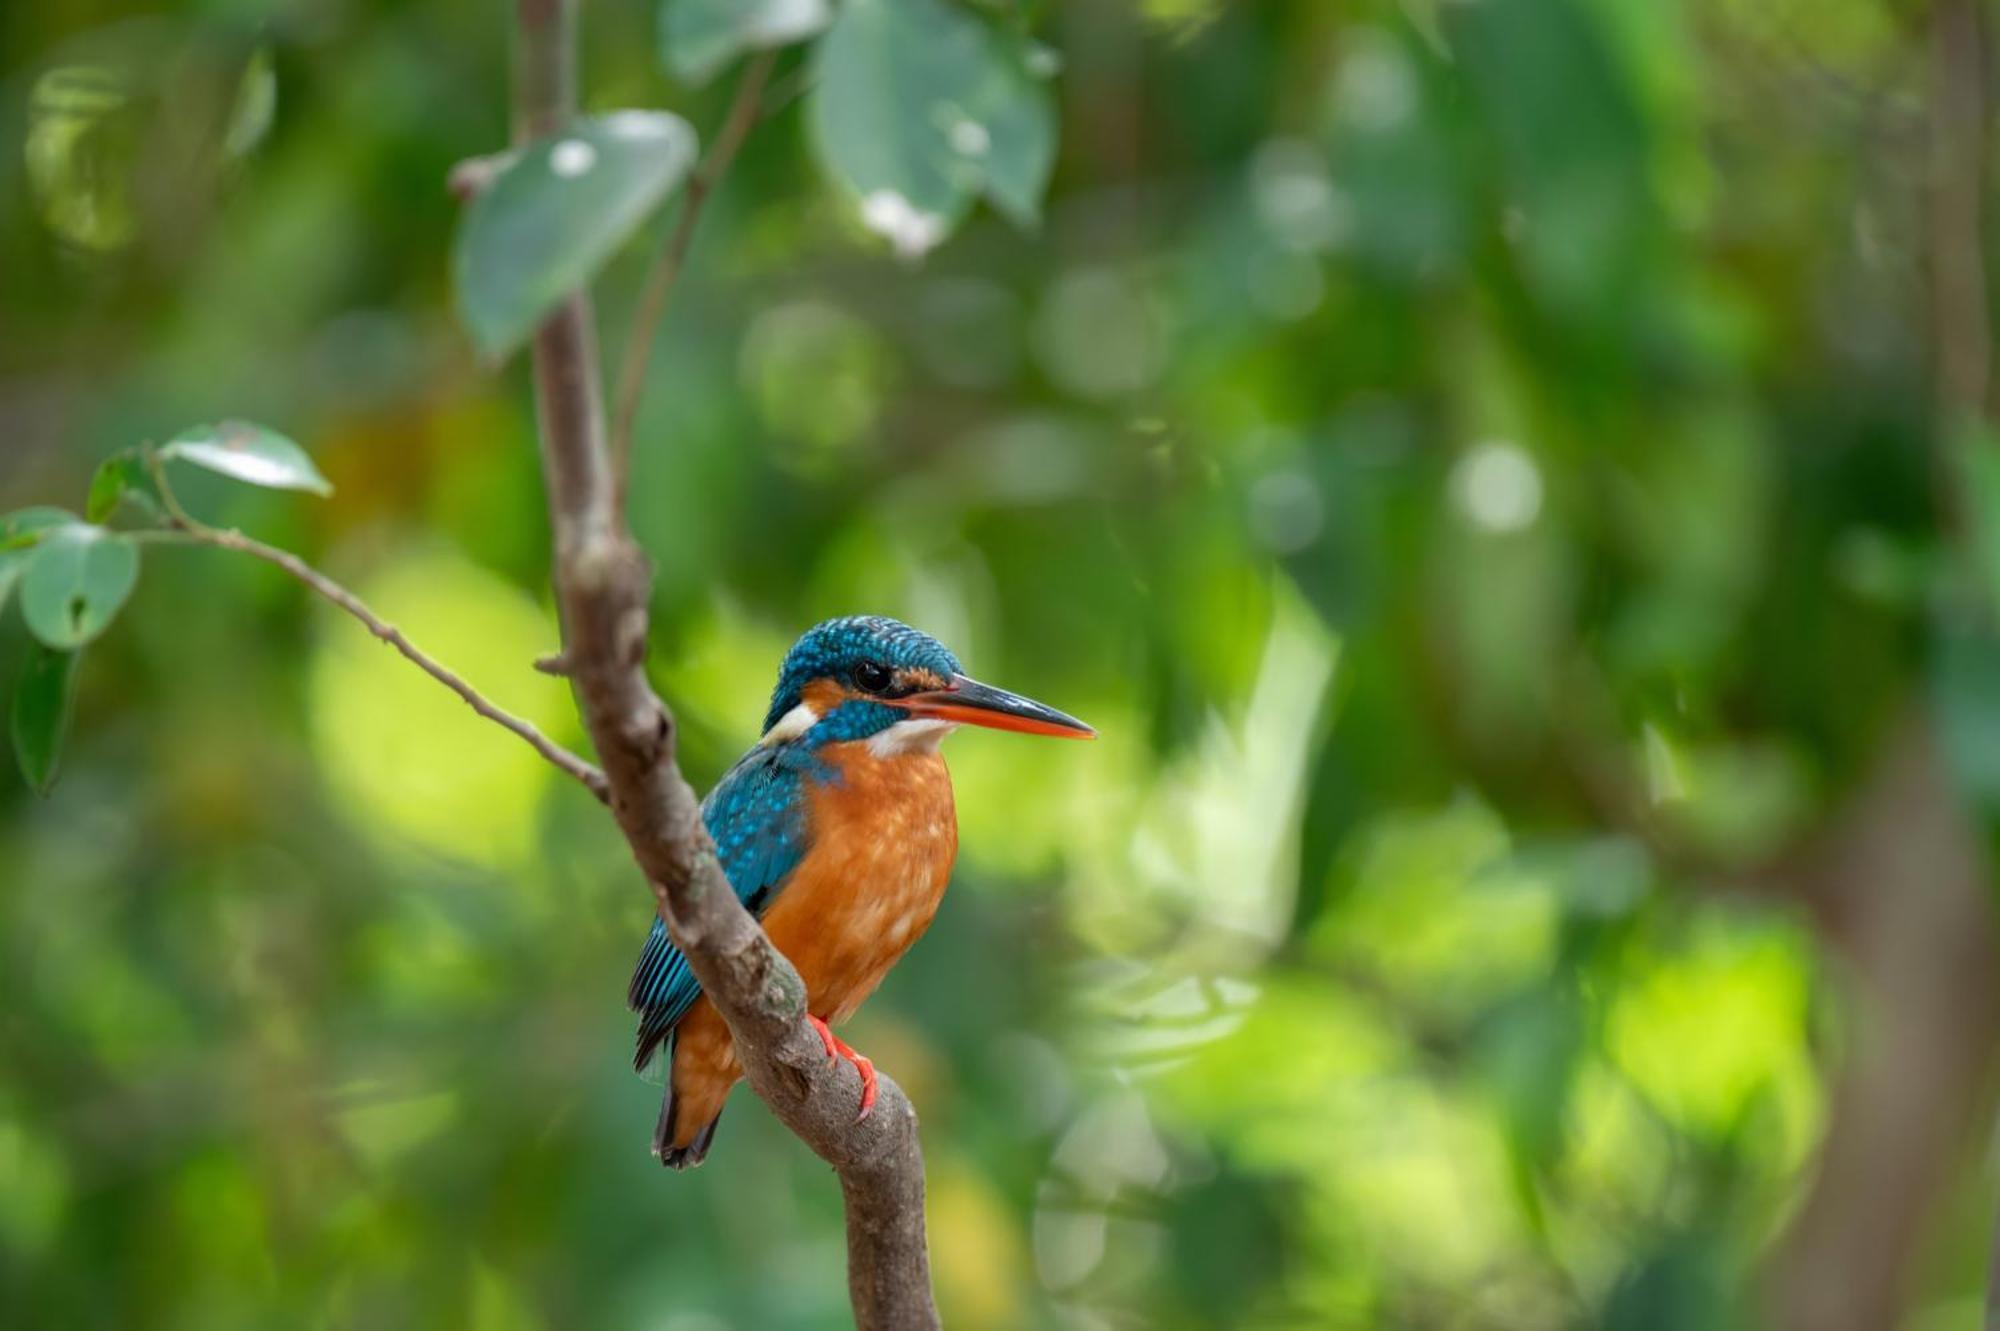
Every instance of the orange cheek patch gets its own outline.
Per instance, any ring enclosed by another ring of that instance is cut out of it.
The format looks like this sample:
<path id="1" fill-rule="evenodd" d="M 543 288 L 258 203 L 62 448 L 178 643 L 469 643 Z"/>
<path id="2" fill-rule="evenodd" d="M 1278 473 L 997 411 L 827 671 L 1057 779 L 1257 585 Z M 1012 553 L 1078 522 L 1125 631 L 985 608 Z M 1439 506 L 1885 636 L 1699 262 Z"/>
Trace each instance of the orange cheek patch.
<path id="1" fill-rule="evenodd" d="M 801 690 L 802 701 L 822 717 L 829 715 L 844 702 L 859 695 L 832 679 L 819 679 L 810 682 Z"/>

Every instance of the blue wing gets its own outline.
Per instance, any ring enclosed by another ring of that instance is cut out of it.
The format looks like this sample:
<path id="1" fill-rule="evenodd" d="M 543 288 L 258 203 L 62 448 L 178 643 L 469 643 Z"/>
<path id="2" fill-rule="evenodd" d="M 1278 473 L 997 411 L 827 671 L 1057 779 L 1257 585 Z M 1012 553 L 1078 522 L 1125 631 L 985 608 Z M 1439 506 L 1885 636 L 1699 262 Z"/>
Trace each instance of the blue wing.
<path id="1" fill-rule="evenodd" d="M 811 769 L 811 757 L 781 745 L 755 748 L 729 771 L 703 803 L 704 822 L 717 848 L 723 871 L 741 902 L 760 919 L 805 851 L 805 782 Z M 700 994 L 699 983 L 657 917 L 628 989 L 628 1005 L 641 1015 L 634 1063 L 641 1071 Z"/>

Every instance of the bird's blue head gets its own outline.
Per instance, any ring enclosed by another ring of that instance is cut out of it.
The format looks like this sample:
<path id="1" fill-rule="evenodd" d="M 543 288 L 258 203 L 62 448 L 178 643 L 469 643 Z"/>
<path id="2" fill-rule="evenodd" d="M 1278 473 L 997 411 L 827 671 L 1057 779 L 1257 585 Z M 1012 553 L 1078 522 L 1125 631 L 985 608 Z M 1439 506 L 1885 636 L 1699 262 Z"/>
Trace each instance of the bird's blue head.
<path id="1" fill-rule="evenodd" d="M 922 736 L 933 740 L 960 723 L 1075 738 L 1093 736 L 1090 726 L 1032 700 L 970 680 L 961 671 L 957 658 L 936 639 L 896 620 L 880 616 L 850 616 L 826 621 L 805 632 L 785 657 L 764 725 L 766 743 L 806 738 L 812 744 L 873 738 L 902 723 L 912 739 Z"/>

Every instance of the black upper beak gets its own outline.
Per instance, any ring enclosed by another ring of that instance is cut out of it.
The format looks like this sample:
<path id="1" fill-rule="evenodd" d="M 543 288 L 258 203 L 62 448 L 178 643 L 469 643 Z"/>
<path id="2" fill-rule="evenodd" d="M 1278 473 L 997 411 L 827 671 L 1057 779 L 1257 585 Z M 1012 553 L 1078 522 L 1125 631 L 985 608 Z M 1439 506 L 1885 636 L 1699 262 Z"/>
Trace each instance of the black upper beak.
<path id="1" fill-rule="evenodd" d="M 962 675 L 954 675 L 946 688 L 911 695 L 892 702 L 916 715 L 1015 732 L 1070 738 L 1095 738 L 1094 728 L 1070 716 L 1031 699 L 978 682 Z"/>

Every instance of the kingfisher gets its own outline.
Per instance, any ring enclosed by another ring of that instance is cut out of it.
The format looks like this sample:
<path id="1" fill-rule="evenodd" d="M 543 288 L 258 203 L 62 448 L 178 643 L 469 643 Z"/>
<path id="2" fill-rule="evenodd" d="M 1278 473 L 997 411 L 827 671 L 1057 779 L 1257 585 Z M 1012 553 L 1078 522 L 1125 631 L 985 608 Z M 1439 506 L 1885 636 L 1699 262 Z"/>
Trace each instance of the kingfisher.
<path id="1" fill-rule="evenodd" d="M 930 924 L 946 888 L 958 845 L 951 779 L 938 747 L 962 723 L 1043 736 L 1092 738 L 1093 728 L 1044 704 L 966 677 L 956 657 L 935 639 L 890 617 L 852 616 L 825 621 L 805 632 L 784 658 L 759 741 L 731 768 L 702 804 L 704 821 L 732 889 L 805 981 L 807 1014 L 829 1057 L 852 1061 L 863 1084 L 859 1116 L 870 1113 L 878 1092 L 874 1065 L 831 1032 L 851 1015 Z M 679 1170 L 701 1163 L 709 1150 L 725 1100 L 742 1073 L 728 1029 L 657 918 L 627 990 L 629 1005 L 639 1015 L 635 1067 L 642 1071 L 664 1056 L 666 1088 L 652 1148 L 663 1164 Z"/>

